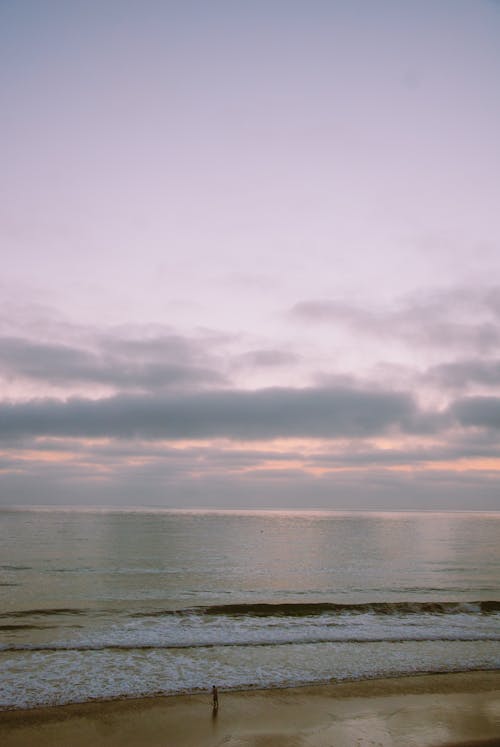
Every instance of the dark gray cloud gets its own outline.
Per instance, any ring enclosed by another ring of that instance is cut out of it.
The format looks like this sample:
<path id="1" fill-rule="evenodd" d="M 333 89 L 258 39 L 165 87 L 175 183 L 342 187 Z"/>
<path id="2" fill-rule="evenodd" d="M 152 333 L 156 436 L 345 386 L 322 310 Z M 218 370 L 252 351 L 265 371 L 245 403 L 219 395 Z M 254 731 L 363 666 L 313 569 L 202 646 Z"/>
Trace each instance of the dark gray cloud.
<path id="1" fill-rule="evenodd" d="M 197 362 L 202 357 L 201 346 L 192 341 L 175 336 L 142 340 L 107 338 L 96 351 L 68 345 L 34 341 L 21 338 L 7 337 L 0 338 L 0 373 L 7 378 L 32 380 L 60 386 L 79 384 L 97 384 L 119 389 L 130 389 L 153 390 L 172 387 L 214 386 L 224 384 L 224 377 L 218 372 Z"/>
<path id="2" fill-rule="evenodd" d="M 432 367 L 427 374 L 430 380 L 446 387 L 460 389 L 467 386 L 479 384 L 484 387 L 500 387 L 500 359 L 496 358 L 488 360 L 469 359 L 446 363 Z"/>
<path id="3" fill-rule="evenodd" d="M 78 436 L 103 436 L 151 438 L 188 438 L 221 437 L 248 439 L 284 437 L 351 437 L 374 435 L 396 428 L 406 431 L 434 428 L 433 416 L 421 414 L 409 394 L 386 391 L 369 391 L 345 388 L 269 388 L 256 391 L 216 390 L 186 394 L 147 396 L 122 395 L 98 400 L 72 399 L 66 401 L 42 400 L 0 405 L 0 436 L 17 437 L 25 435 Z"/>
<path id="4" fill-rule="evenodd" d="M 460 424 L 467 427 L 472 427 L 496 429 L 500 429 L 500 397 L 468 397 L 455 401 L 449 409 L 450 414 L 457 419 Z"/>

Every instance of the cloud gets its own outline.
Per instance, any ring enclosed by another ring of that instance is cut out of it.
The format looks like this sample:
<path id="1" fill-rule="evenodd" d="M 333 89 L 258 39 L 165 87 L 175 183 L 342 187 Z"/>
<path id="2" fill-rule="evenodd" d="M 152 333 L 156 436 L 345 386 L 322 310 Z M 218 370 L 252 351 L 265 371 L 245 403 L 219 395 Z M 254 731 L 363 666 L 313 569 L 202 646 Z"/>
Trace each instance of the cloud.
<path id="1" fill-rule="evenodd" d="M 44 328 L 43 324 L 30 329 L 6 330 L 0 337 L 0 380 L 9 385 L 9 392 L 4 387 L 4 397 L 24 399 L 28 396 L 91 397 L 133 392 L 150 393 L 168 390 L 202 390 L 206 388 L 221 388 L 229 385 L 229 374 L 250 381 L 254 373 L 264 376 L 267 386 L 277 378 L 285 367 L 291 367 L 301 360 L 299 356 L 289 350 L 272 347 L 261 347 L 241 352 L 245 345 L 245 337 L 224 334 L 211 330 L 200 328 L 191 335 L 183 335 L 161 325 L 128 325 L 102 329 L 66 324 L 57 320 Z"/>
<path id="2" fill-rule="evenodd" d="M 293 439 L 275 444 L 264 441 L 260 443 L 224 440 L 173 441 L 132 438 L 128 439 L 41 436 L 0 442 L 0 458 L 4 460 L 3 469 L 9 464 L 20 466 L 27 470 L 32 466 L 60 464 L 67 467 L 70 463 L 84 465 L 94 474 L 103 470 L 120 473 L 134 465 L 142 465 L 153 471 L 161 466 L 171 474 L 199 472 L 205 474 L 244 472 L 259 470 L 262 474 L 292 469 L 300 471 L 304 474 L 324 474 L 330 470 L 394 468 L 422 469 L 445 463 L 449 465 L 474 461 L 474 470 L 484 466 L 488 460 L 498 460 L 500 456 L 500 435 L 471 429 L 427 436 L 398 433 L 397 437 L 380 442 L 377 438 Z"/>
<path id="3" fill-rule="evenodd" d="M 422 293 L 402 300 L 394 308 L 378 308 L 372 309 L 334 299 L 316 299 L 297 303 L 289 311 L 291 318 L 305 323 L 324 324 L 343 327 L 362 335 L 379 339 L 397 339 L 407 343 L 440 348 L 458 348 L 486 354 L 500 345 L 500 287 L 494 286 L 484 289 L 468 289 L 460 288 Z"/>
<path id="4" fill-rule="evenodd" d="M 382 437 L 357 435 L 351 437 L 280 440 L 274 443 L 240 439 L 235 442 L 228 438 L 194 440 L 145 437 L 117 438 L 117 423 L 111 418 L 107 436 L 66 436 L 67 423 L 62 423 L 60 436 L 30 436 L 25 429 L 24 436 L 0 441 L 0 504 L 25 503 L 72 503 L 135 505 L 140 495 L 141 503 L 178 506 L 269 506 L 384 507 L 469 507 L 472 488 L 477 507 L 492 508 L 498 505 L 500 435 L 476 427 L 453 430 L 453 422 L 441 420 L 449 429 L 431 435 L 394 433 Z M 82 424 L 78 431 L 96 431 Z M 4 411 L 0 409 L 0 422 L 5 423 Z"/>
<path id="5" fill-rule="evenodd" d="M 162 325 L 128 326 L 102 329 L 61 323 L 56 319 L 48 327 L 5 329 L 0 342 L 0 375 L 5 383 L 19 382 L 13 399 L 0 402 L 0 503 L 24 501 L 92 503 L 94 494 L 111 503 L 157 502 L 166 505 L 301 505 L 370 506 L 374 503 L 403 506 L 407 497 L 427 504 L 453 505 L 453 495 L 463 495 L 456 505 L 466 505 L 464 487 L 477 484 L 485 506 L 491 506 L 500 475 L 496 467 L 500 452 L 500 401 L 495 397 L 464 396 L 500 384 L 500 360 L 471 354 L 431 367 L 424 375 L 402 366 L 372 369 L 373 380 L 335 369 L 328 334 L 328 355 L 316 355 L 315 340 L 293 341 L 299 355 L 282 345 L 251 339 L 239 336 L 224 336 L 202 329 L 188 336 Z M 434 334 L 434 343 L 455 325 L 458 339 L 476 351 L 486 340 L 476 335 L 481 324 L 494 325 L 500 311 L 498 292 L 491 290 L 482 294 L 457 291 L 413 298 L 393 309 L 377 310 L 331 301 L 295 310 L 305 318 L 318 314 L 330 325 L 335 318 L 347 329 L 373 336 L 375 355 L 381 335 L 423 343 L 426 333 Z M 310 385 L 299 387 L 302 369 L 307 369 Z M 242 377 L 229 382 L 223 370 Z M 317 374 L 317 361 L 326 368 Z M 26 400 L 35 391 L 43 396 Z M 270 387 L 269 381 L 288 383 Z"/>
<path id="6" fill-rule="evenodd" d="M 261 367 L 268 368 L 291 365 L 297 362 L 300 356 L 288 351 L 276 349 L 260 349 L 256 350 L 252 350 L 240 356 L 239 359 L 243 364 L 253 367 Z"/>
<path id="7" fill-rule="evenodd" d="M 466 427 L 474 427 L 496 429 L 500 429 L 500 397 L 469 397 L 457 400 L 449 409 L 450 414 L 457 419 L 460 424 Z"/>
<path id="8" fill-rule="evenodd" d="M 446 387 L 459 389 L 471 385 L 478 384 L 484 387 L 500 387 L 500 359 L 496 358 L 488 360 L 468 359 L 438 365 L 431 368 L 427 373 L 428 378 Z"/>
<path id="9" fill-rule="evenodd" d="M 66 401 L 42 400 L 0 405 L 1 437 L 32 435 L 75 436 L 100 436 L 156 438 L 205 438 L 222 437 L 242 439 L 261 439 L 299 437 L 354 437 L 374 435 L 396 428 L 408 431 L 433 428 L 433 418 L 420 412 L 409 394 L 386 391 L 371 391 L 345 387 L 341 388 L 270 388 L 253 391 L 233 390 L 218 390 L 170 395 L 146 396 L 120 395 L 99 400 L 73 399 Z"/>
<path id="10" fill-rule="evenodd" d="M 12 472 L 2 476 L 3 489 L 0 495 L 0 505 L 27 504 L 71 504 L 137 506 L 139 497 L 141 505 L 173 507 L 207 506 L 212 507 L 337 508 L 422 509 L 471 508 L 471 493 L 474 493 L 474 508 L 498 509 L 499 481 L 498 473 L 486 470 L 469 473 L 446 469 L 430 471 L 416 469 L 409 471 L 396 472 L 377 467 L 362 471 L 356 468 L 315 477 L 293 470 L 269 471 L 258 470 L 241 473 L 203 472 L 199 474 L 176 468 L 172 463 L 160 461 L 152 466 L 126 465 L 110 476 L 100 475 L 93 469 L 76 468 L 71 465 L 30 464 L 23 473 Z"/>
<path id="11" fill-rule="evenodd" d="M 171 387 L 194 387 L 220 385 L 225 381 L 221 373 L 198 363 L 203 357 L 203 345 L 173 335 L 146 339 L 120 339 L 106 337 L 97 344 L 97 349 L 91 350 L 69 345 L 34 341 L 17 337 L 5 337 L 0 339 L 0 372 L 5 378 L 26 379 L 61 386 L 75 384 L 98 384 L 117 389 L 138 389 L 147 391 Z"/>

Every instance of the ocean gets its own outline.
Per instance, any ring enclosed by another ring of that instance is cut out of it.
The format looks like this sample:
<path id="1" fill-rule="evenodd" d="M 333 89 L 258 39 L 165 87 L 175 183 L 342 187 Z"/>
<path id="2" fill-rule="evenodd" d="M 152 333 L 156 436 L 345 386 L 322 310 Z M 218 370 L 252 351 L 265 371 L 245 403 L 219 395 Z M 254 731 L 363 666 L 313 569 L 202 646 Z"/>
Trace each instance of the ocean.
<path id="1" fill-rule="evenodd" d="M 500 669 L 500 513 L 227 511 L 56 509 L 5 510 L 0 510 L 0 708 L 16 708 L 108 698 L 206 691 L 215 683 L 222 693 L 225 689 L 274 687 L 434 672 Z"/>

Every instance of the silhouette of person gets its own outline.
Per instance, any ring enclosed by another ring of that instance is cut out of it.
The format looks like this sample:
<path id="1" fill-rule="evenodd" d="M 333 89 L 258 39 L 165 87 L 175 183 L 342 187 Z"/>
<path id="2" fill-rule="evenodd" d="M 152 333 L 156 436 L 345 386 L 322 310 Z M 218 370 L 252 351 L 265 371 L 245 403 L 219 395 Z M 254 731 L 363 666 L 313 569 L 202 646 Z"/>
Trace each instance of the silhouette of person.
<path id="1" fill-rule="evenodd" d="M 212 693 L 213 711 L 215 712 L 217 711 L 219 706 L 218 693 L 217 687 L 214 684 L 212 687 Z"/>

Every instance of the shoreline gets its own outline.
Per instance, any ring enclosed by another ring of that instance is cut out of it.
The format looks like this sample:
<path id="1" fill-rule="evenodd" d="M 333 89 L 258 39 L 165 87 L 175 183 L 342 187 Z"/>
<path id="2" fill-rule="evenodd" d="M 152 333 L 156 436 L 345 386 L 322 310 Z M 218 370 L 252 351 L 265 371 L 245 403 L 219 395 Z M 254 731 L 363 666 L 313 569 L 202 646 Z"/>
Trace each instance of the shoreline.
<path id="1" fill-rule="evenodd" d="M 453 671 L 426 671 L 409 674 L 399 674 L 359 679 L 338 680 L 334 678 L 324 681 L 268 686 L 253 685 L 225 688 L 219 685 L 218 692 L 223 696 L 259 693 L 281 693 L 339 687 L 336 697 L 353 697 L 351 691 L 359 691 L 359 697 L 369 697 L 365 691 L 373 689 L 378 684 L 382 685 L 384 694 L 390 695 L 400 692 L 402 682 L 408 694 L 419 694 L 423 692 L 418 681 L 422 678 L 451 678 L 494 674 L 500 676 L 500 669 L 477 669 Z M 148 694 L 121 695 L 106 697 L 97 697 L 86 700 L 64 703 L 47 703 L 30 706 L 0 706 L 0 723 L 3 714 L 23 713 L 27 714 L 34 712 L 40 713 L 87 706 L 105 706 L 117 703 L 146 703 L 150 701 L 181 698 L 207 697 L 208 689 L 198 689 L 189 691 L 155 692 Z M 446 686 L 442 692 L 454 692 L 453 687 L 449 691 Z"/>
<path id="2" fill-rule="evenodd" d="M 222 744 L 227 747 L 343 747 L 377 745 L 387 747 L 451 745 L 500 747 L 500 670 L 478 670 L 470 672 L 428 674 L 268 689 L 220 690 L 220 710 L 212 714 L 210 692 L 188 694 L 95 700 L 72 704 L 0 711 L 0 732 L 2 747 L 25 747 L 35 744 L 45 747 L 68 744 L 78 747 L 92 743 L 93 747 L 138 746 L 146 743 L 152 747 L 170 745 L 177 747 L 215 747 Z"/>

